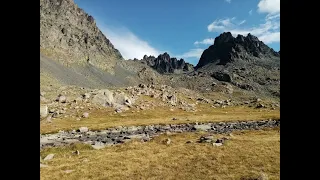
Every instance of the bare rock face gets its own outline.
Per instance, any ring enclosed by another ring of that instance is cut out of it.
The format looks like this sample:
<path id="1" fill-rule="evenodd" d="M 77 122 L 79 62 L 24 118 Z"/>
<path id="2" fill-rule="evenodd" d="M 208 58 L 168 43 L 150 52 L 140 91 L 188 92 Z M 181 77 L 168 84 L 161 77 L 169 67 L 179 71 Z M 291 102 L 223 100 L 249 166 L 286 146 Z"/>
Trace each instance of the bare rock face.
<path id="1" fill-rule="evenodd" d="M 239 34 L 235 39 L 230 32 L 224 32 L 215 38 L 214 44 L 204 51 L 196 67 L 199 68 L 209 63 L 213 63 L 217 62 L 219 64 L 224 65 L 237 59 L 247 60 L 248 61 L 254 58 L 271 58 L 280 59 L 280 53 L 276 52 L 271 48 L 266 45 L 256 37 L 249 33 L 246 37 Z"/>
<path id="2" fill-rule="evenodd" d="M 162 73 L 177 73 L 193 71 L 193 65 L 185 62 L 184 59 L 176 60 L 178 59 L 173 57 L 171 58 L 169 54 L 165 52 L 164 54 L 160 54 L 156 59 L 154 56 L 149 56 L 145 55 L 141 61 L 141 62 L 146 64 L 156 70 L 157 72 Z"/>
<path id="3" fill-rule="evenodd" d="M 95 66 L 103 69 L 109 72 L 113 73 L 113 68 L 118 60 L 123 59 L 120 53 L 103 34 L 97 27 L 95 20 L 81 9 L 71 0 L 40 0 L 40 52 L 52 58 L 59 61 L 66 66 L 70 66 L 74 63 L 81 64 L 89 63 Z"/>

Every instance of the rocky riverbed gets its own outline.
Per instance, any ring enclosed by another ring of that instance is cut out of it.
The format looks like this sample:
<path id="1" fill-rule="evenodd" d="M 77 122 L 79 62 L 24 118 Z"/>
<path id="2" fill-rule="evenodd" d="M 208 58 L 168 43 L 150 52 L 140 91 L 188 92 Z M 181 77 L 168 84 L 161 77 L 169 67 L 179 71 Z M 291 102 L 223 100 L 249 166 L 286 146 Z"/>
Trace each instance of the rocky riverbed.
<path id="1" fill-rule="evenodd" d="M 124 127 L 122 126 L 95 131 L 91 131 L 86 127 L 82 127 L 77 130 L 67 131 L 60 131 L 59 133 L 53 134 L 40 135 L 40 149 L 47 147 L 53 147 L 69 145 L 75 143 L 83 143 L 92 145 L 93 148 L 98 149 L 108 146 L 118 144 L 124 143 L 133 139 L 140 139 L 144 141 L 149 141 L 154 137 L 167 132 L 174 133 L 205 131 L 213 134 L 218 133 L 230 133 L 236 130 L 256 130 L 264 128 L 270 128 L 280 126 L 280 120 L 270 120 L 250 121 L 222 122 L 206 123 L 194 123 L 180 124 L 160 125 L 136 126 Z"/>

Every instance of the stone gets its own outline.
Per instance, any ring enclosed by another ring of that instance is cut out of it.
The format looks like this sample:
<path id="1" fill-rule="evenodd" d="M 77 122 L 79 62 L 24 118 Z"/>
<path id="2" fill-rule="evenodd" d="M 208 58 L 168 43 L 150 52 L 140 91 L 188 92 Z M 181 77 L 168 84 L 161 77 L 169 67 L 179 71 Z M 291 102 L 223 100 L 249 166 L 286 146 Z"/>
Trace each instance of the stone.
<path id="1" fill-rule="evenodd" d="M 258 108 L 265 108 L 265 105 L 261 103 L 260 103 L 255 107 Z"/>
<path id="2" fill-rule="evenodd" d="M 174 94 L 171 96 L 167 96 L 168 99 L 171 104 L 171 105 L 175 106 L 176 105 L 178 100 L 176 95 Z"/>
<path id="3" fill-rule="evenodd" d="M 47 161 L 53 159 L 54 155 L 55 154 L 48 154 L 44 159 L 44 161 Z"/>
<path id="4" fill-rule="evenodd" d="M 96 95 L 93 96 L 92 103 L 106 107 L 107 106 L 111 107 L 113 104 L 114 103 L 113 92 L 110 91 L 106 89 L 102 90 L 99 90 Z"/>
<path id="5" fill-rule="evenodd" d="M 120 108 L 116 108 L 115 111 L 117 113 L 122 113 L 122 109 Z"/>
<path id="6" fill-rule="evenodd" d="M 67 100 L 66 96 L 60 95 L 57 99 L 58 102 L 61 103 L 66 103 L 67 101 Z"/>
<path id="7" fill-rule="evenodd" d="M 89 117 L 89 113 L 88 112 L 84 112 L 82 116 L 84 118 L 88 118 Z"/>
<path id="8" fill-rule="evenodd" d="M 165 144 L 168 145 L 171 143 L 171 139 L 169 138 L 168 137 L 165 141 Z"/>
<path id="9" fill-rule="evenodd" d="M 85 93 L 83 96 L 84 99 L 89 99 L 91 97 L 90 93 Z"/>
<path id="10" fill-rule="evenodd" d="M 220 143 L 212 143 L 213 146 L 218 146 L 216 147 L 221 146 L 224 144 Z"/>
<path id="11" fill-rule="evenodd" d="M 45 168 L 49 166 L 41 163 L 40 164 L 40 168 Z"/>
<path id="12" fill-rule="evenodd" d="M 51 116 L 47 116 L 46 121 L 48 122 L 52 122 L 52 117 Z"/>
<path id="13" fill-rule="evenodd" d="M 81 153 L 77 150 L 72 153 L 78 155 Z"/>
<path id="14" fill-rule="evenodd" d="M 68 173 L 70 173 L 74 171 L 75 170 L 66 170 L 63 172 Z"/>
<path id="15" fill-rule="evenodd" d="M 40 102 L 48 103 L 47 102 L 49 101 L 44 97 L 40 96 Z"/>
<path id="16" fill-rule="evenodd" d="M 198 131 L 206 131 L 211 129 L 211 126 L 203 124 L 204 125 L 194 125 L 193 129 L 197 130 Z"/>
<path id="17" fill-rule="evenodd" d="M 46 105 L 40 105 L 40 118 L 44 118 L 48 116 L 48 106 Z"/>
<path id="18" fill-rule="evenodd" d="M 206 136 L 201 136 L 199 140 L 200 143 L 208 143 L 216 141 L 215 140 L 214 136 L 208 135 Z"/>
<path id="19" fill-rule="evenodd" d="M 179 120 L 176 118 L 172 118 L 172 120 Z"/>
<path id="20" fill-rule="evenodd" d="M 193 142 L 194 141 L 190 141 L 190 140 L 185 143 L 189 144 Z"/>
<path id="21" fill-rule="evenodd" d="M 215 143 L 222 143 L 223 144 L 224 143 L 224 139 L 217 139 Z"/>
<path id="22" fill-rule="evenodd" d="M 46 93 L 42 91 L 40 92 L 40 96 L 44 96 Z"/>
<path id="23" fill-rule="evenodd" d="M 97 150 L 105 148 L 106 146 L 104 143 L 100 142 L 95 142 L 95 144 L 90 146 L 94 147 L 93 148 Z"/>
<path id="24" fill-rule="evenodd" d="M 80 127 L 78 130 L 78 131 L 83 133 L 84 132 L 88 132 L 88 127 Z"/>

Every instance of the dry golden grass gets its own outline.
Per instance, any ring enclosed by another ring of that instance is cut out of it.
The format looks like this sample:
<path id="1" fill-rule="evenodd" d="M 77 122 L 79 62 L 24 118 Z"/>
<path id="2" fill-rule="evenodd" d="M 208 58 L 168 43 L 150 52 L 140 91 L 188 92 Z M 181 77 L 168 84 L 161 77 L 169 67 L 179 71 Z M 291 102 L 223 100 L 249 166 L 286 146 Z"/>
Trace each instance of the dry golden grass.
<path id="1" fill-rule="evenodd" d="M 280 179 L 280 137 L 279 128 L 271 130 L 248 131 L 234 132 L 232 137 L 223 146 L 215 147 L 209 144 L 200 144 L 194 142 L 200 137 L 201 133 L 185 133 L 173 135 L 169 137 L 172 141 L 170 145 L 165 145 L 161 142 L 170 135 L 162 135 L 149 142 L 144 143 L 136 141 L 99 150 L 95 150 L 83 145 L 64 148 L 54 148 L 43 150 L 40 155 L 43 157 L 50 153 L 54 153 L 55 157 L 46 163 L 49 167 L 40 169 L 40 176 L 42 180 L 49 179 L 51 180 L 58 179 L 82 180 L 87 179 L 182 179 L 186 180 L 191 179 L 215 179 L 219 180 L 232 179 L 255 179 L 267 176 L 270 180 L 275 179 Z M 71 152 L 77 149 L 80 151 L 80 155 L 73 155 Z M 186 144 L 187 140 L 192 140 L 194 143 Z M 65 170 L 74 170 L 68 174 Z"/>
<path id="2" fill-rule="evenodd" d="M 265 109 L 256 109 L 245 107 L 235 107 L 217 108 L 213 108 L 206 104 L 199 104 L 196 108 L 200 110 L 196 112 L 187 112 L 180 109 L 175 109 L 174 111 L 170 111 L 168 107 L 156 107 L 155 109 L 145 110 L 139 112 L 130 110 L 119 114 L 115 114 L 110 110 L 99 110 L 91 112 L 89 118 L 78 121 L 74 119 L 59 119 L 53 120 L 53 123 L 49 123 L 45 121 L 40 122 L 40 133 L 49 133 L 56 132 L 60 130 L 67 130 L 74 129 L 85 126 L 93 130 L 103 129 L 108 127 L 121 126 L 141 125 L 158 124 L 174 124 L 196 122 L 220 122 L 225 121 L 248 120 L 259 120 L 272 118 L 273 119 L 280 119 L 280 113 L 279 109 L 275 110 Z M 175 117 L 179 119 L 174 121 L 171 119 Z"/>

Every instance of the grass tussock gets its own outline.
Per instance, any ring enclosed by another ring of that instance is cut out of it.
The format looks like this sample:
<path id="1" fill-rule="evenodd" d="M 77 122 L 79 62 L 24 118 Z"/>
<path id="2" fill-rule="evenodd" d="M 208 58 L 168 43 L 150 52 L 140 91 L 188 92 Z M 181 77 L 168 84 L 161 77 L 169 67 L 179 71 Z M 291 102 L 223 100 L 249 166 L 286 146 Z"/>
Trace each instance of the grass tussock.
<path id="1" fill-rule="evenodd" d="M 44 157 L 50 153 L 54 153 L 55 157 L 51 160 L 44 163 L 50 167 L 40 168 L 40 176 L 42 180 L 48 179 L 52 180 L 57 179 L 75 179 L 79 180 L 90 179 L 184 179 L 215 179 L 219 180 L 230 179 L 280 179 L 280 136 L 279 129 L 271 130 L 247 131 L 234 132 L 230 139 L 223 146 L 215 147 L 209 144 L 195 143 L 202 133 L 185 133 L 173 135 L 163 135 L 156 138 L 150 142 L 145 142 L 133 141 L 123 145 L 114 146 L 99 150 L 94 150 L 88 146 L 84 145 L 75 145 L 70 147 L 60 148 L 52 148 L 41 151 L 41 156 Z M 170 145 L 164 145 L 162 141 L 169 137 L 172 141 Z M 80 155 L 75 155 L 71 153 L 76 150 L 80 150 Z M 186 144 L 191 139 L 192 143 Z"/>

